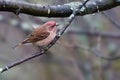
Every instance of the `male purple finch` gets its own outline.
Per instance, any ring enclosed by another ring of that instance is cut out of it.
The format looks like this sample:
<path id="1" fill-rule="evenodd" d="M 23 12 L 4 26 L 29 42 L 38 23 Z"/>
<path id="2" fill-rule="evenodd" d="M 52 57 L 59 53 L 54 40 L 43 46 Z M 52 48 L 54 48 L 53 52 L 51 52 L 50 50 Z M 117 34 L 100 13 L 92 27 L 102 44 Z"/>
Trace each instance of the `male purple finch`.
<path id="1" fill-rule="evenodd" d="M 48 44 L 55 38 L 57 31 L 57 27 L 55 27 L 59 25 L 54 21 L 49 21 L 44 24 L 38 27 L 29 35 L 28 36 L 27 38 L 20 43 L 13 48 L 15 48 L 25 44 L 30 43 L 34 44 L 38 46 L 44 46 Z"/>

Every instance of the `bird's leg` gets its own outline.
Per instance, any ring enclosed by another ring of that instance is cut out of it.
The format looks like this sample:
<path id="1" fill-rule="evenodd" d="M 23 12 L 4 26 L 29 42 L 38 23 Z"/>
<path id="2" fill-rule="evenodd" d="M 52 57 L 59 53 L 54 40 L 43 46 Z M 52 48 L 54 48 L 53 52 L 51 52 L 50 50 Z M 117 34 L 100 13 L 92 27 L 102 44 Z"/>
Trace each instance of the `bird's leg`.
<path id="1" fill-rule="evenodd" d="M 40 51 L 46 47 L 44 46 L 37 46 L 39 50 Z"/>

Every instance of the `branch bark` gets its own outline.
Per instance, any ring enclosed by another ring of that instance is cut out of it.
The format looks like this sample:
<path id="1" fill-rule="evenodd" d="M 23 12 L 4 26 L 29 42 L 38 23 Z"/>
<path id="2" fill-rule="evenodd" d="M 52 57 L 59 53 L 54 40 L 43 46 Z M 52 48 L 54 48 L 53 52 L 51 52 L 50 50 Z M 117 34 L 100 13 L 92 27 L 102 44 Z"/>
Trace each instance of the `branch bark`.
<path id="1" fill-rule="evenodd" d="M 48 17 L 69 17 L 72 13 L 75 8 L 76 10 L 76 7 L 78 7 L 80 3 L 82 6 L 82 3 L 78 2 L 71 2 L 66 4 L 53 6 L 42 6 L 39 4 L 30 3 L 18 1 L 4 0 L 0 0 L 0 11 L 5 11 L 12 12 L 16 14 L 22 13 L 31 15 L 35 16 Z M 95 13 L 101 11 L 107 10 L 115 7 L 120 5 L 120 0 L 92 0 L 90 1 L 80 10 L 79 11 L 77 14 L 78 16 L 82 16 L 88 14 Z"/>

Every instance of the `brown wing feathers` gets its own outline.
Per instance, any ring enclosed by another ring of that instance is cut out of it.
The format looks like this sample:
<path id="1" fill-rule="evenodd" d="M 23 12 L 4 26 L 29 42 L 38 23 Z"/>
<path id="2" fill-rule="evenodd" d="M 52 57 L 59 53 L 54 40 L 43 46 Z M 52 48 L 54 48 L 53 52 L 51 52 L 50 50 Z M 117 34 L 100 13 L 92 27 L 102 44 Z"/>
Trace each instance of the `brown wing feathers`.
<path id="1" fill-rule="evenodd" d="M 34 32 L 28 36 L 22 43 L 22 44 L 29 43 L 33 43 L 44 39 L 48 37 L 50 33 L 48 32 L 40 32 L 40 31 L 37 33 Z"/>

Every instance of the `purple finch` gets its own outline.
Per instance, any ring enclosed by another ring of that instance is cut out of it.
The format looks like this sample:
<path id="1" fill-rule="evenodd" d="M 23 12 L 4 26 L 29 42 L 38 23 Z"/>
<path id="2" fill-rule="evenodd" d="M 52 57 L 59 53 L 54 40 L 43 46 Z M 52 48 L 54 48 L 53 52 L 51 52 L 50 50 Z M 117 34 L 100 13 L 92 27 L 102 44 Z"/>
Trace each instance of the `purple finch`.
<path id="1" fill-rule="evenodd" d="M 55 38 L 57 31 L 57 27 L 55 27 L 59 25 L 54 21 L 49 21 L 44 24 L 38 27 L 29 35 L 28 36 L 27 38 L 20 43 L 13 48 L 15 48 L 25 44 L 30 43 L 34 44 L 38 46 L 44 46 L 48 44 Z"/>

